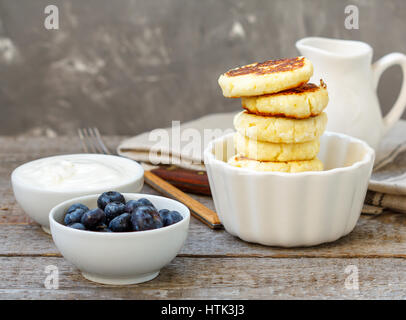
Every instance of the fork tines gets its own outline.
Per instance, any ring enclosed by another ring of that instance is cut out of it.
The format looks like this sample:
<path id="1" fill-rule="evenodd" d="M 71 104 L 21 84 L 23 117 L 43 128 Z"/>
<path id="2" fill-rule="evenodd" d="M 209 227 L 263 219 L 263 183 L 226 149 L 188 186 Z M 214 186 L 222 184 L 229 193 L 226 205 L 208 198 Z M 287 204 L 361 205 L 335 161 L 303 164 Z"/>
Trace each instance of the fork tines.
<path id="1" fill-rule="evenodd" d="M 83 150 L 87 153 L 92 153 L 111 154 L 110 150 L 107 148 L 102 139 L 99 131 L 98 128 L 94 127 L 95 128 L 82 128 L 78 129 L 79 138 L 80 138 Z"/>

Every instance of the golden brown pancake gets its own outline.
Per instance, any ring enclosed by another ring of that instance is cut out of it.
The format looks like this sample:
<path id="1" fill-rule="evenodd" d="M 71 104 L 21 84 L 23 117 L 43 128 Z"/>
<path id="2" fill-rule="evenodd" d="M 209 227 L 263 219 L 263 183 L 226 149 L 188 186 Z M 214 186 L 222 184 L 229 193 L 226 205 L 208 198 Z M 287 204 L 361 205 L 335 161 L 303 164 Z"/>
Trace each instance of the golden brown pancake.
<path id="1" fill-rule="evenodd" d="M 313 67 L 310 61 L 304 57 L 297 57 L 288 59 L 270 60 L 259 63 L 255 63 L 233 69 L 220 76 L 218 82 L 223 91 L 223 95 L 227 97 L 238 97 L 255 96 L 278 92 L 300 86 L 308 82 L 313 73 Z"/>
<path id="2" fill-rule="evenodd" d="M 299 87 L 275 93 L 258 96 L 242 98 L 242 107 L 251 113 L 266 116 L 281 116 L 301 119 L 319 115 L 324 110 L 328 103 L 328 95 L 327 88 L 324 82 L 320 79 L 320 87 L 312 83 L 307 83 Z"/>
<path id="3" fill-rule="evenodd" d="M 296 69 L 302 68 L 304 65 L 304 57 L 294 57 L 296 58 L 291 58 L 275 60 L 269 60 L 264 62 L 251 64 L 231 70 L 225 73 L 227 76 L 232 77 L 241 75 L 252 74 L 262 75 L 267 74 L 279 72 L 292 71 Z"/>
<path id="4" fill-rule="evenodd" d="M 267 161 L 258 161 L 253 159 L 247 158 L 237 154 L 228 160 L 228 164 L 236 167 L 265 172 L 280 172 L 293 173 L 309 171 L 323 171 L 323 164 L 318 158 L 310 159 L 312 160 L 294 161 L 277 162 Z"/>
<path id="5" fill-rule="evenodd" d="M 324 112 L 317 116 L 304 119 L 297 119 L 282 117 L 266 117 L 248 113 L 247 111 L 243 111 L 234 116 L 234 126 L 237 131 L 250 139 L 274 143 L 301 143 L 314 140 L 321 136 L 325 129 L 327 121 L 327 116 Z"/>
<path id="6" fill-rule="evenodd" d="M 319 151 L 320 144 L 319 139 L 317 139 L 302 143 L 274 143 L 266 142 L 250 139 L 237 132 L 234 136 L 234 145 L 238 154 L 251 159 L 262 161 L 289 161 L 310 160 L 316 157 Z"/>

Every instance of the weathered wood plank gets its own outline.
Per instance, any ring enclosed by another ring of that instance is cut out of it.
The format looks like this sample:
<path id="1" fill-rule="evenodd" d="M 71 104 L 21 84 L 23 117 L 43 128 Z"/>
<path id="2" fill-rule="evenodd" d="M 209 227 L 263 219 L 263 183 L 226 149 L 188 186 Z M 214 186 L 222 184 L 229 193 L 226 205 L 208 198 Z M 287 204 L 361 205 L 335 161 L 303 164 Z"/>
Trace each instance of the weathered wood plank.
<path id="1" fill-rule="evenodd" d="M 298 259 L 238 258 L 177 258 L 162 270 L 159 277 L 147 283 L 121 287 L 95 284 L 84 279 L 78 270 L 63 259 L 52 257 L 22 257 L 16 258 L 2 257 L 0 261 L 0 299 L 22 298 L 27 299 L 173 299 L 181 298 L 188 299 L 219 299 L 256 298 L 261 299 L 340 298 L 395 298 L 402 299 L 406 298 L 406 260 L 402 259 Z M 56 265 L 59 271 L 59 290 L 49 290 L 44 288 L 44 281 L 47 275 L 44 268 L 48 265 Z M 347 290 L 344 281 L 350 275 L 344 271 L 349 264 L 358 267 L 359 290 Z"/>
<path id="2" fill-rule="evenodd" d="M 378 216 L 362 216 L 353 234 L 333 243 L 311 248 L 288 249 L 267 247 L 244 242 L 230 235 L 223 230 L 211 230 L 197 220 L 192 218 L 188 240 L 177 258 L 165 268 L 157 279 L 141 285 L 122 287 L 107 286 L 94 284 L 82 278 L 78 270 L 60 256 L 50 237 L 28 218 L 15 201 L 10 184 L 10 174 L 13 169 L 24 162 L 48 155 L 81 152 L 79 141 L 76 137 L 40 138 L 0 138 L 0 240 L 0 299 L 24 298 L 29 299 L 140 299 L 195 298 L 200 299 L 243 298 L 276 299 L 285 298 L 406 298 L 406 234 L 406 215 L 389 213 Z M 59 290 L 48 290 L 44 288 L 45 266 L 52 264 L 59 266 L 61 283 Z M 347 275 L 343 270 L 350 264 L 359 267 L 360 289 L 359 293 L 345 289 L 344 282 Z M 113 149 L 123 137 L 107 137 L 108 144 Z M 213 209 L 213 203 L 210 197 L 197 197 L 201 202 Z M 157 193 L 146 185 L 142 192 L 155 194 Z"/>
<path id="3" fill-rule="evenodd" d="M 291 249 L 284 249 L 270 248 L 258 245 L 246 243 L 228 234 L 223 230 L 211 230 L 193 218 L 187 243 L 181 253 L 184 255 L 249 256 L 293 257 L 297 256 L 320 257 L 406 257 L 406 215 L 389 213 L 379 216 L 362 216 L 354 232 L 339 241 L 313 248 Z M 0 243 L 0 254 L 10 255 L 17 254 L 29 255 L 58 254 L 50 238 L 41 232 L 37 225 L 24 226 L 19 224 L 29 224 L 33 223 L 16 203 L 10 185 L 10 171 L 23 162 L 44 156 L 63 153 L 80 152 L 81 148 L 78 137 L 36 138 L 0 138 L 0 201 L 0 236 L 6 240 Z M 213 202 L 210 197 L 192 195 L 207 206 L 214 210 Z M 122 138 L 122 137 L 108 137 L 106 141 L 112 150 Z M 158 194 L 150 188 L 145 185 L 142 192 Z M 7 226 L 3 224 L 11 224 L 16 226 Z"/>
<path id="4" fill-rule="evenodd" d="M 278 258 L 287 257 L 389 257 L 406 258 L 405 223 L 406 217 L 401 214 L 385 214 L 378 217 L 362 217 L 353 233 L 333 243 L 309 248 L 295 248 L 289 249 L 268 247 L 245 242 L 230 235 L 225 230 L 211 230 L 196 219 L 192 219 L 187 242 L 179 254 L 186 256 L 270 257 Z M 27 255 L 59 255 L 58 251 L 54 245 L 50 236 L 45 234 L 38 225 L 0 225 L 0 238 L 4 240 L 0 241 L 0 256 Z"/>

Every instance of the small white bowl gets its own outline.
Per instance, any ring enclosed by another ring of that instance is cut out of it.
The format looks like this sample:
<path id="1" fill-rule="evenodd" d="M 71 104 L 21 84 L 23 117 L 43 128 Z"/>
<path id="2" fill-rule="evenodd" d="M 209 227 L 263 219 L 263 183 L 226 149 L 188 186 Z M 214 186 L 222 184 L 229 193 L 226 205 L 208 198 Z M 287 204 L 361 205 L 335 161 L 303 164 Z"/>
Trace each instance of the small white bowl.
<path id="1" fill-rule="evenodd" d="M 35 221 L 40 224 L 42 228 L 45 232 L 50 233 L 48 216 L 51 209 L 58 204 L 66 200 L 85 195 L 96 194 L 100 194 L 106 191 L 131 192 L 138 192 L 142 189 L 144 180 L 144 171 L 141 165 L 134 161 L 126 158 L 111 155 L 93 154 L 76 154 L 72 155 L 60 155 L 52 157 L 43 158 L 26 163 L 18 167 L 12 172 L 11 179 L 14 194 L 18 203 L 27 214 Z M 38 186 L 35 182 L 28 183 L 20 176 L 22 169 L 35 163 L 41 161 L 48 159 L 68 159 L 66 158 L 89 159 L 113 161 L 128 169 L 128 177 L 118 184 L 101 184 L 96 187 L 80 186 L 70 190 L 60 190 Z"/>
<path id="2" fill-rule="evenodd" d="M 324 164 L 325 171 L 314 171 L 298 173 L 260 172 L 231 166 L 225 162 L 235 154 L 233 143 L 233 133 L 219 138 L 211 142 L 204 153 L 205 163 L 215 206 L 219 217 L 225 228 L 229 233 L 249 242 L 259 243 L 264 245 L 290 247 L 315 245 L 336 240 L 352 231 L 360 215 L 373 165 L 375 155 L 374 150 L 361 140 L 339 133 L 326 132 L 321 138 L 321 147 L 318 157 Z"/>
<path id="3" fill-rule="evenodd" d="M 134 284 L 151 280 L 159 274 L 160 269 L 170 262 L 178 253 L 186 240 L 190 218 L 190 213 L 187 207 L 177 201 L 164 197 L 140 194 L 124 193 L 126 201 L 134 199 L 146 198 L 150 200 L 158 210 L 165 208 L 178 211 L 184 217 L 181 221 L 172 225 L 158 229 L 135 232 L 109 233 L 78 230 L 63 225 L 63 219 L 65 212 L 69 206 L 75 203 L 82 203 L 90 208 L 96 208 L 98 195 L 93 195 L 76 198 L 62 203 L 52 209 L 49 216 L 52 237 L 58 249 L 64 257 L 78 268 L 86 279 L 100 283 L 117 285 Z"/>

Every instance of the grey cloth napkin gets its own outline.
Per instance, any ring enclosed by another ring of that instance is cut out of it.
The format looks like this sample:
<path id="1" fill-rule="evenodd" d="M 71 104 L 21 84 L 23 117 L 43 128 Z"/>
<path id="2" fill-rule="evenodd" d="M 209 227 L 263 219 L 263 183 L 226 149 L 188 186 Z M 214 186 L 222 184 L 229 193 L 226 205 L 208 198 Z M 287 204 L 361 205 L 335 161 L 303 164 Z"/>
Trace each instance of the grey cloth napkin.
<path id="1" fill-rule="evenodd" d="M 154 165 L 161 164 L 172 164 L 183 168 L 195 170 L 205 170 L 203 158 L 203 153 L 209 142 L 214 139 L 228 133 L 236 131 L 233 128 L 233 119 L 236 112 L 231 113 L 223 113 L 211 114 L 189 122 L 182 123 L 174 122 L 172 127 L 161 129 L 155 129 L 149 132 L 144 133 L 123 141 L 118 147 L 117 151 L 120 155 L 128 157 L 141 162 L 147 162 Z"/>
<path id="2" fill-rule="evenodd" d="M 373 207 L 371 210 L 375 210 L 378 213 L 384 211 L 385 208 L 400 212 L 406 212 L 406 121 L 400 120 L 383 139 L 376 154 L 376 158 L 372 175 L 369 185 L 365 203 Z"/>
<path id="3" fill-rule="evenodd" d="M 117 149 L 118 154 L 143 162 L 151 163 L 155 165 L 162 164 L 175 164 L 184 168 L 196 170 L 204 170 L 203 153 L 209 142 L 213 139 L 233 131 L 233 118 L 236 112 L 211 114 L 192 121 L 183 123 L 179 126 L 177 122 L 172 128 L 156 129 L 136 136 L 122 142 Z M 394 127 L 383 139 L 377 152 L 375 164 L 364 206 L 363 213 L 374 214 L 380 214 L 386 209 L 402 212 L 406 212 L 406 121 L 401 120 Z M 204 139 L 192 139 L 198 135 Z M 179 144 L 177 137 L 181 136 Z"/>

